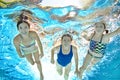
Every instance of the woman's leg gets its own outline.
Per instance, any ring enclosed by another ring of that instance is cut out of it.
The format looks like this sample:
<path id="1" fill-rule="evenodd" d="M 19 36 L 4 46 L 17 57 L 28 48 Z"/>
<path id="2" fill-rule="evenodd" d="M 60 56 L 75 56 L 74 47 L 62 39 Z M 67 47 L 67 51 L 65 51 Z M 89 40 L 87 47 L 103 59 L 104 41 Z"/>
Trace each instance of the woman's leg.
<path id="1" fill-rule="evenodd" d="M 34 56 L 35 61 L 37 65 L 37 67 L 40 73 L 40 80 L 43 80 L 44 79 L 43 75 L 41 62 L 39 58 L 39 52 L 37 52 L 33 54 Z"/>
<path id="2" fill-rule="evenodd" d="M 56 65 L 57 73 L 58 71 L 59 75 L 62 75 L 63 71 L 61 64 L 60 66 L 59 64 L 56 60 Z"/>
<path id="3" fill-rule="evenodd" d="M 93 57 L 88 53 L 87 54 L 83 63 L 83 64 L 79 69 L 79 76 L 82 80 L 82 75 L 84 71 L 84 69 L 85 71 L 91 61 Z"/>
<path id="4" fill-rule="evenodd" d="M 34 61 L 32 57 L 32 54 L 29 54 L 25 55 L 25 56 L 28 62 L 32 65 L 34 65 L 35 62 Z"/>
<path id="5" fill-rule="evenodd" d="M 64 79 L 67 80 L 68 80 L 70 69 L 71 71 L 71 63 L 69 63 L 65 68 Z"/>
<path id="6" fill-rule="evenodd" d="M 93 58 L 90 63 L 90 64 L 87 68 L 86 70 L 89 71 L 91 68 L 92 67 L 102 59 L 100 58 Z"/>

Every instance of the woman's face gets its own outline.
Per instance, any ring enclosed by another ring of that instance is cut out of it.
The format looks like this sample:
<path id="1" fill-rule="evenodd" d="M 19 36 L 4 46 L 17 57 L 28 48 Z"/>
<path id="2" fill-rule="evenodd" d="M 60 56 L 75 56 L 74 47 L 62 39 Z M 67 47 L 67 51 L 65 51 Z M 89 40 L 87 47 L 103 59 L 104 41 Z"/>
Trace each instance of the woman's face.
<path id="1" fill-rule="evenodd" d="M 23 22 L 24 23 L 19 24 L 19 30 L 20 34 L 24 35 L 27 34 L 28 34 L 30 28 L 29 28 L 28 24 Z"/>
<path id="2" fill-rule="evenodd" d="M 68 36 L 64 36 L 62 40 L 62 45 L 67 46 L 69 46 L 71 43 L 71 38 Z"/>
<path id="3" fill-rule="evenodd" d="M 101 33 L 101 35 L 104 31 L 105 30 L 104 25 L 103 23 L 96 23 L 95 26 L 95 32 L 97 33 Z"/>

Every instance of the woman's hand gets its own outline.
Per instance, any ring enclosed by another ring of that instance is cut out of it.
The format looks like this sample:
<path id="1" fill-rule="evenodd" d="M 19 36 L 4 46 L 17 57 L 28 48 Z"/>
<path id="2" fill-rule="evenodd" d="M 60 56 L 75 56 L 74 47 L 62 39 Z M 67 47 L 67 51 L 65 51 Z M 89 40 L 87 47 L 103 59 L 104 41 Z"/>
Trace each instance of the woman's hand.
<path id="1" fill-rule="evenodd" d="M 74 73 L 78 76 L 79 74 L 79 72 L 77 68 Z"/>
<path id="2" fill-rule="evenodd" d="M 42 53 L 38 55 L 40 56 L 41 59 L 44 55 L 43 53 Z"/>
<path id="3" fill-rule="evenodd" d="M 20 55 L 20 58 L 24 58 L 26 56 L 24 55 Z"/>
<path id="4" fill-rule="evenodd" d="M 117 33 L 120 33 L 120 26 L 117 30 Z"/>
<path id="5" fill-rule="evenodd" d="M 51 63 L 54 64 L 55 63 L 54 59 L 51 59 Z"/>

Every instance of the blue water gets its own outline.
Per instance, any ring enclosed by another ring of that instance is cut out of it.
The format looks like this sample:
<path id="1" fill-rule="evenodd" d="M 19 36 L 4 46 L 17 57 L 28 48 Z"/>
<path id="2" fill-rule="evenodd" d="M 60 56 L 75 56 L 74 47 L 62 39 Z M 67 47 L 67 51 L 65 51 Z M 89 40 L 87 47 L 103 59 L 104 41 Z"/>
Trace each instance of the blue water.
<path id="1" fill-rule="evenodd" d="M 39 80 L 39 74 L 36 68 L 36 66 L 32 66 L 25 60 L 27 59 L 22 59 L 18 56 L 14 46 L 13 43 L 13 39 L 18 32 L 16 28 L 16 24 L 13 20 L 6 17 L 5 16 L 6 14 L 10 14 L 25 8 L 24 6 L 16 6 L 14 7 L 3 9 L 1 7 L 0 12 L 0 80 Z M 99 65 L 94 66 L 90 72 L 89 73 L 85 73 L 84 78 L 83 80 L 120 80 L 120 35 L 116 35 L 118 36 L 113 37 L 110 43 L 108 44 L 105 56 L 104 57 L 98 64 Z M 80 21 L 68 21 L 64 23 L 60 23 L 59 21 L 51 19 L 50 16 L 52 14 L 56 14 L 60 16 L 64 15 L 65 14 L 69 11 L 74 10 L 74 8 L 70 6 L 66 6 L 68 7 L 60 8 L 56 8 L 52 9 L 49 11 L 48 12 L 44 10 L 36 8 L 31 8 L 30 10 L 35 13 L 36 16 L 43 19 L 48 20 L 48 22 L 46 22 L 43 24 L 40 25 L 44 27 L 44 28 L 48 28 L 59 27 L 63 28 L 66 30 L 73 29 L 78 32 L 80 32 L 89 26 L 85 27 L 82 26 Z M 55 65 L 52 65 L 50 62 L 50 50 L 53 44 L 54 39 L 64 32 L 59 32 L 54 35 L 47 35 L 42 41 L 43 47 L 45 47 L 46 49 L 44 51 L 45 56 L 43 57 L 41 61 L 43 66 L 43 73 L 45 76 L 45 80 L 63 80 L 63 78 L 57 74 L 55 70 Z M 85 16 L 90 14 L 88 13 L 92 13 L 94 10 L 93 8 L 101 9 L 109 6 L 113 3 L 113 0 L 97 0 L 89 9 L 83 10 L 78 11 L 80 16 Z M 84 47 L 82 47 L 78 50 L 79 54 L 79 66 L 81 66 L 87 49 L 85 45 Z M 69 80 L 79 80 L 74 74 L 74 67 L 73 65 L 70 73 L 70 77 Z M 120 26 L 120 21 L 118 20 L 119 21 L 111 22 L 110 25 L 113 25 L 108 29 L 114 29 L 117 27 L 115 26 Z M 78 41 L 77 39 L 77 43 L 83 43 L 82 41 Z M 72 36 L 76 39 L 77 36 Z M 67 12 L 63 12 L 64 9 Z M 46 44 L 47 44 L 47 48 L 46 48 Z"/>

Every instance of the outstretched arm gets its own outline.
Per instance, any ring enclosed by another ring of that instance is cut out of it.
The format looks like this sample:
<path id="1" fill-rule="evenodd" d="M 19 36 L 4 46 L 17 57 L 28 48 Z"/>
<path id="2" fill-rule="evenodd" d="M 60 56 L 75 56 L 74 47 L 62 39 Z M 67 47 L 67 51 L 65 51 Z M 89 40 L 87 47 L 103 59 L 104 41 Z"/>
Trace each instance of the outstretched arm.
<path id="1" fill-rule="evenodd" d="M 105 35 L 105 38 L 108 38 L 109 40 L 109 38 L 114 36 L 118 34 L 120 34 L 120 26 L 118 29 L 112 32 Z"/>
<path id="2" fill-rule="evenodd" d="M 67 20 L 74 19 L 74 17 L 78 14 L 76 12 L 72 13 L 73 12 L 71 12 L 67 13 L 67 14 L 63 16 L 51 15 L 51 19 L 52 18 L 61 22 L 65 22 Z"/>

